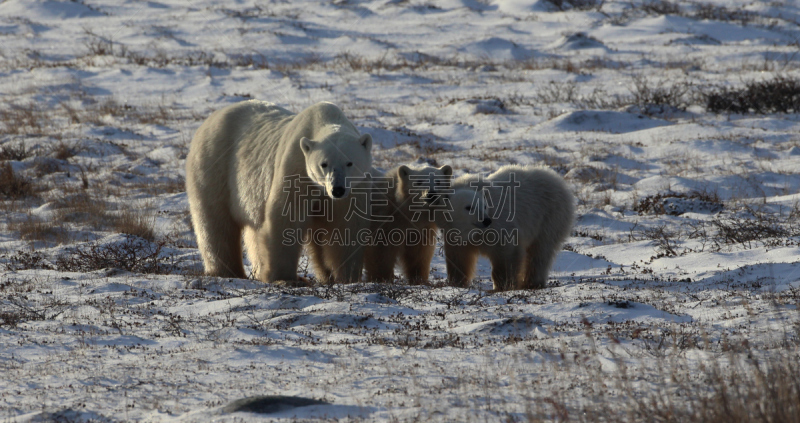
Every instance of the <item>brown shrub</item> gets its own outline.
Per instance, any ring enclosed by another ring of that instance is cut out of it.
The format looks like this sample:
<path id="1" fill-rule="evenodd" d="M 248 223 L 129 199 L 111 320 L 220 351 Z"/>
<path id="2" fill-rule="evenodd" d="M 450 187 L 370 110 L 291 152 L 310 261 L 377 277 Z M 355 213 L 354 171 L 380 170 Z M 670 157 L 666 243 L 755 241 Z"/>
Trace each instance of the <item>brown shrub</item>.
<path id="1" fill-rule="evenodd" d="M 165 194 L 171 194 L 183 192 L 186 190 L 184 178 L 180 177 L 173 179 L 166 179 L 153 181 L 135 182 L 137 183 L 125 184 L 124 186 L 127 191 L 134 190 L 140 190 L 145 193 L 155 196 Z"/>
<path id="2" fill-rule="evenodd" d="M 70 250 L 56 259 L 56 268 L 61 271 L 85 272 L 108 268 L 116 268 L 138 273 L 149 273 L 162 274 L 172 272 L 176 267 L 176 259 L 171 255 L 163 255 L 162 251 L 166 241 L 152 243 L 134 236 L 126 236 L 122 242 L 101 245 L 96 243 L 91 243 Z"/>
<path id="3" fill-rule="evenodd" d="M 51 155 L 55 158 L 59 160 L 66 160 L 76 155 L 77 149 L 73 146 L 71 146 L 59 140 L 59 142 L 51 148 Z"/>
<path id="4" fill-rule="evenodd" d="M 0 110 L 0 124 L 2 124 L 4 133 L 21 135 L 26 134 L 41 134 L 43 129 L 51 127 L 52 119 L 48 111 L 42 109 L 36 104 L 32 102 L 27 104 L 12 104 L 6 109 Z"/>
<path id="5" fill-rule="evenodd" d="M 643 398 L 633 388 L 622 383 L 622 388 L 630 401 L 621 408 L 623 416 L 606 405 L 589 407 L 581 420 L 592 422 L 607 421 L 636 422 L 697 423 L 785 423 L 800 422 L 800 369 L 795 358 L 788 353 L 774 358 L 767 358 L 762 362 L 752 359 L 737 363 L 732 357 L 730 365 L 724 367 L 716 360 L 700 370 L 700 381 L 688 382 L 682 377 L 677 378 L 679 387 L 678 392 L 662 387 Z"/>
<path id="6" fill-rule="evenodd" d="M 76 192 L 78 193 L 68 194 L 55 200 L 54 207 L 56 208 L 55 219 L 62 222 L 85 224 L 95 229 L 103 229 L 108 227 L 112 224 L 114 219 L 106 212 L 109 208 L 108 203 L 104 200 L 86 192 Z"/>
<path id="7" fill-rule="evenodd" d="M 746 83 L 744 88 L 736 89 L 721 88 L 705 94 L 707 110 L 714 113 L 787 113 L 800 111 L 800 79 L 777 76 L 770 80 L 764 81 L 751 81 Z"/>
<path id="8" fill-rule="evenodd" d="M 154 225 L 155 223 L 155 217 L 142 210 L 123 210 L 114 220 L 112 228 L 115 232 L 136 236 L 149 241 L 154 241 L 156 237 Z"/>
<path id="9" fill-rule="evenodd" d="M 71 238 L 68 230 L 59 223 L 52 220 L 43 220 L 27 214 L 25 218 L 18 220 L 12 220 L 8 222 L 7 227 L 9 231 L 18 232 L 21 239 L 29 241 L 46 241 L 61 244 L 69 242 Z"/>
<path id="10" fill-rule="evenodd" d="M 36 186 L 28 179 L 18 175 L 17 176 L 9 163 L 3 163 L 0 167 L 0 196 L 1 196 L 7 199 L 15 199 L 32 196 L 36 191 Z"/>
<path id="11" fill-rule="evenodd" d="M 46 261 L 45 256 L 41 253 L 34 251 L 29 252 L 20 250 L 8 258 L 4 266 L 7 270 L 14 271 L 30 269 L 52 269 L 53 267 Z"/>
<path id="12" fill-rule="evenodd" d="M 32 155 L 32 151 L 29 150 L 22 141 L 13 144 L 9 142 L 1 146 L 0 147 L 0 161 L 12 160 L 16 161 L 20 161 L 26 159 Z"/>

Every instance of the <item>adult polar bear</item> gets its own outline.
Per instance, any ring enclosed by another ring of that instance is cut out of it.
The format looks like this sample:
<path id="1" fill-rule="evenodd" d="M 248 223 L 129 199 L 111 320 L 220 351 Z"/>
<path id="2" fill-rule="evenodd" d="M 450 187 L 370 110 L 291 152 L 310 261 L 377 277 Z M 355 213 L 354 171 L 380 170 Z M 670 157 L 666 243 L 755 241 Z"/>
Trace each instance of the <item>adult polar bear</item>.
<path id="1" fill-rule="evenodd" d="M 369 221 L 359 218 L 346 219 L 351 201 L 341 200 L 350 194 L 347 178 L 361 178 L 371 167 L 372 137 L 368 134 L 361 135 L 335 104 L 325 102 L 316 104 L 296 114 L 271 103 L 253 100 L 235 104 L 215 112 L 200 126 L 191 143 L 186 165 L 186 183 L 193 226 L 207 275 L 245 278 L 242 257 L 242 230 L 248 255 L 254 266 L 254 274 L 264 283 L 296 281 L 298 263 L 303 244 L 297 240 L 287 245 L 284 234 L 287 230 L 302 232 L 307 229 L 348 230 L 353 234 L 369 226 Z M 363 248 L 353 242 L 316 247 L 315 262 L 319 278 L 347 282 L 359 281 L 363 262 Z M 313 201 L 330 208 L 328 215 L 313 215 L 308 206 Z M 366 211 L 367 206 L 356 200 L 356 206 Z"/>

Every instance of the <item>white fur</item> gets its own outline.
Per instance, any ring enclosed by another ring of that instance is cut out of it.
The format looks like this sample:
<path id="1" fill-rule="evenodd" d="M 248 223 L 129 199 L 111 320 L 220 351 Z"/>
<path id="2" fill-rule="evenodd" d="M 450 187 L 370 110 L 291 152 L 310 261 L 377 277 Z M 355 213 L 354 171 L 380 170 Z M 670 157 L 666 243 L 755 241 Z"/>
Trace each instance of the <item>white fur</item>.
<path id="1" fill-rule="evenodd" d="M 300 242 L 285 246 L 284 230 L 329 227 L 357 229 L 367 226 L 363 219 L 344 220 L 350 200 L 331 200 L 333 188 L 347 177 L 363 176 L 371 166 L 371 136 L 361 135 L 336 106 L 330 103 L 318 103 L 297 114 L 270 103 L 253 100 L 232 105 L 213 113 L 201 126 L 193 138 L 187 158 L 187 190 L 195 233 L 207 275 L 230 277 L 245 277 L 242 261 L 242 230 L 249 257 L 254 265 L 254 273 L 264 282 L 297 281 L 297 266 L 302 249 Z M 333 223 L 320 218 L 306 216 L 304 206 L 292 203 L 297 213 L 285 213 L 290 192 L 285 190 L 284 176 L 311 177 L 311 182 L 303 182 L 301 191 L 316 186 L 324 187 L 324 193 L 317 200 L 328 202 L 333 211 Z M 361 246 L 345 246 L 325 252 L 327 257 L 315 257 L 330 263 L 331 272 L 320 277 L 352 282 L 360 278 L 363 253 Z M 344 190 L 344 198 L 350 190 Z"/>
<path id="2" fill-rule="evenodd" d="M 546 286 L 549 269 L 563 242 L 570 233 L 574 218 L 574 198 L 566 184 L 560 176 L 549 169 L 519 166 L 505 166 L 482 180 L 476 175 L 465 175 L 453 181 L 454 193 L 448 196 L 453 211 L 449 219 L 440 219 L 436 221 L 445 231 L 445 251 L 448 279 L 452 285 L 466 286 L 472 278 L 478 255 L 487 256 L 492 263 L 492 277 L 495 290 L 542 288 Z M 485 232 L 490 230 L 510 234 L 517 230 L 517 243 L 488 245 L 474 240 L 486 241 Z M 521 185 L 513 190 L 514 205 L 507 197 L 501 204 L 503 187 L 487 187 L 483 190 L 477 191 L 483 186 L 500 181 L 510 181 L 511 175 Z M 487 226 L 483 212 L 492 220 Z"/>
<path id="3" fill-rule="evenodd" d="M 390 180 L 390 186 L 388 192 L 380 198 L 387 204 L 373 210 L 377 216 L 391 218 L 391 222 L 373 221 L 370 228 L 373 239 L 380 230 L 387 234 L 391 231 L 398 230 L 412 237 L 406 238 L 405 242 L 397 245 L 376 243 L 368 246 L 365 253 L 365 268 L 368 281 L 388 281 L 394 279 L 394 268 L 398 259 L 408 280 L 412 283 L 427 283 L 430 267 L 430 262 L 435 251 L 436 227 L 431 208 L 436 199 L 437 192 L 448 188 L 452 175 L 451 166 L 433 167 L 418 167 L 398 166 L 383 174 L 373 169 L 373 175 Z"/>

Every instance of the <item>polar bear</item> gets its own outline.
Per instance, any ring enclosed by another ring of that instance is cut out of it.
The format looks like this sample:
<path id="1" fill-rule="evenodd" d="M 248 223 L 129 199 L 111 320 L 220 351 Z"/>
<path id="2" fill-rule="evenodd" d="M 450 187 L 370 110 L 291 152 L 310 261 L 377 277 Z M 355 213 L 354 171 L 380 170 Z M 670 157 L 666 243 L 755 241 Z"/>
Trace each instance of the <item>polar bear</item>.
<path id="1" fill-rule="evenodd" d="M 308 238 L 301 234 L 306 230 L 331 229 L 357 231 L 370 225 L 365 219 L 346 219 L 353 202 L 365 209 L 365 201 L 346 201 L 351 189 L 348 178 L 362 178 L 371 167 L 372 137 L 368 134 L 360 134 L 338 107 L 330 103 L 318 103 L 296 114 L 271 103 L 253 100 L 228 106 L 210 115 L 197 131 L 191 143 L 186 162 L 186 184 L 193 225 L 206 275 L 245 278 L 242 257 L 242 236 L 256 276 L 265 283 L 297 281 L 297 267 L 303 244 Z M 323 278 L 341 281 L 358 281 L 362 274 L 363 246 L 349 242 L 326 246 L 316 255 L 315 265 L 331 264 L 323 267 Z"/>
<path id="2" fill-rule="evenodd" d="M 466 175 L 453 180 L 454 193 L 448 195 L 450 214 L 437 219 L 438 225 L 444 229 L 444 244 L 448 281 L 452 285 L 465 287 L 473 277 L 478 254 L 488 257 L 492 265 L 492 278 L 495 290 L 545 288 L 549 270 L 562 244 L 569 234 L 573 225 L 575 209 L 575 200 L 568 186 L 558 174 L 546 168 L 513 165 L 504 167 L 485 178 L 478 175 Z"/>
<path id="3" fill-rule="evenodd" d="M 436 241 L 436 232 L 435 217 L 438 195 L 447 194 L 452 176 L 452 169 L 448 164 L 438 168 L 430 166 L 412 167 L 401 165 L 383 173 L 377 170 L 372 169 L 374 188 L 377 196 L 372 212 L 370 231 L 370 242 L 365 251 L 364 263 L 368 281 L 390 281 L 394 279 L 394 268 L 398 259 L 409 284 L 427 283 L 432 258 L 435 251 Z"/>

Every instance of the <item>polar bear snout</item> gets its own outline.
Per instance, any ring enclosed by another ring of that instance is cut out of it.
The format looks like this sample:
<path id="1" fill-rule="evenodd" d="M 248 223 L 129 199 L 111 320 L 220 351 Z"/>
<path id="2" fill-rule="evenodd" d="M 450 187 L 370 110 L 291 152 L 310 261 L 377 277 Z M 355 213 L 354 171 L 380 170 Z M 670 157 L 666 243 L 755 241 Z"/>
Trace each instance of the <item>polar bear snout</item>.
<path id="1" fill-rule="evenodd" d="M 480 229 L 484 229 L 490 226 L 492 222 L 492 218 L 486 217 L 484 219 L 476 223 L 473 223 L 473 225 Z"/>
<path id="2" fill-rule="evenodd" d="M 326 186 L 328 195 L 334 199 L 340 199 L 348 196 L 349 192 L 346 173 L 344 169 L 335 168 L 326 178 L 327 181 Z"/>
<path id="3" fill-rule="evenodd" d="M 346 195 L 346 191 L 345 187 L 341 186 L 337 186 L 339 187 L 333 187 L 331 191 L 331 196 L 336 199 L 344 197 Z"/>

